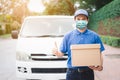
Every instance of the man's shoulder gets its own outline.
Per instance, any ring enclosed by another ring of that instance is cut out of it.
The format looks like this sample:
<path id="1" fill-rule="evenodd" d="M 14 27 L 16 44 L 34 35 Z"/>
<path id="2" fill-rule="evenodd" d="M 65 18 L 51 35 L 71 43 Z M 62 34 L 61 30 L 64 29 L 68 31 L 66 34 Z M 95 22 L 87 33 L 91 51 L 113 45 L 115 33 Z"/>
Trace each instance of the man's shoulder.
<path id="1" fill-rule="evenodd" d="M 89 29 L 88 29 L 88 33 L 91 34 L 99 36 L 97 35 L 99 34 L 94 31 Z"/>
<path id="2" fill-rule="evenodd" d="M 67 32 L 64 36 L 64 38 L 69 38 L 73 35 L 75 30 L 74 30 Z"/>
<path id="3" fill-rule="evenodd" d="M 64 35 L 68 36 L 74 33 L 75 30 L 70 31 L 68 32 Z"/>

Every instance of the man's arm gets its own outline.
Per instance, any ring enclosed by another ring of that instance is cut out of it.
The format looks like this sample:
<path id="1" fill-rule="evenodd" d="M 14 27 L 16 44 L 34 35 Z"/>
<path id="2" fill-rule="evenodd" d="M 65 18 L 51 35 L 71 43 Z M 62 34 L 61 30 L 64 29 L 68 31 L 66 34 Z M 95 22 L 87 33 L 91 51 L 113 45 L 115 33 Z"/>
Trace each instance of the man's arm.
<path id="1" fill-rule="evenodd" d="M 94 70 L 102 71 L 103 69 L 103 55 L 102 51 L 103 53 L 105 49 L 99 36 L 97 36 L 96 43 L 100 43 L 101 47 L 100 49 L 101 53 L 100 57 L 101 55 L 101 65 L 95 66 L 90 66 L 88 67 Z"/>
<path id="2" fill-rule="evenodd" d="M 102 52 L 100 56 L 101 56 L 101 65 L 95 66 L 90 66 L 88 67 L 94 70 L 102 71 L 103 69 L 103 57 Z"/>
<path id="3" fill-rule="evenodd" d="M 58 52 L 58 47 L 56 41 L 55 43 L 55 48 L 53 48 L 52 53 L 57 56 L 60 57 L 61 57 L 65 54 L 61 52 L 59 50 Z"/>

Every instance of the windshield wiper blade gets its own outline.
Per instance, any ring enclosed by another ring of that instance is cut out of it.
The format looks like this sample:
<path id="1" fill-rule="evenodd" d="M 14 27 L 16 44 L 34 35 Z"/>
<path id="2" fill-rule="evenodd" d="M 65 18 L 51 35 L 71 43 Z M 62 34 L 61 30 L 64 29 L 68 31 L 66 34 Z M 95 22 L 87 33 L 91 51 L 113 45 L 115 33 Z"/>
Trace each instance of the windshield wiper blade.
<path id="1" fill-rule="evenodd" d="M 65 35 L 42 35 L 40 36 L 35 36 L 38 37 L 63 37 Z"/>
<path id="2" fill-rule="evenodd" d="M 38 36 L 22 36 L 25 37 L 29 37 L 27 38 L 32 37 L 63 37 L 65 35 L 42 35 Z"/>

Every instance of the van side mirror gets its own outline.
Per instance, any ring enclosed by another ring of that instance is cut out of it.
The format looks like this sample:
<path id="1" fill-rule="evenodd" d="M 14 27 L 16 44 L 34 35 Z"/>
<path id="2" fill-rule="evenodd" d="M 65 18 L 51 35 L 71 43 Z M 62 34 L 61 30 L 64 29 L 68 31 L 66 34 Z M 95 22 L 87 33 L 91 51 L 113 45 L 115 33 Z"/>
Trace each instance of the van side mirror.
<path id="1" fill-rule="evenodd" d="M 17 39 L 18 37 L 18 32 L 20 31 L 16 30 L 12 30 L 14 31 L 11 31 L 11 36 L 13 39 Z"/>

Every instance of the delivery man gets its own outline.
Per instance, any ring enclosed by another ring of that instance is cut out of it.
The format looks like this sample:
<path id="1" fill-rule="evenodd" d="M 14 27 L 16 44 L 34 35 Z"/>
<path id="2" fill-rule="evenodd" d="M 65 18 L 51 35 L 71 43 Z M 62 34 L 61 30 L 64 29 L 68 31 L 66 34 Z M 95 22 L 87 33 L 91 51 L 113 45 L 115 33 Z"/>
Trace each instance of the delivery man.
<path id="1" fill-rule="evenodd" d="M 103 66 L 102 65 L 96 66 L 81 66 L 73 67 L 71 61 L 71 51 L 70 46 L 73 44 L 100 44 L 100 50 L 101 52 L 104 51 L 104 47 L 100 38 L 98 34 L 88 29 L 87 30 L 87 25 L 89 21 L 88 17 L 88 13 L 87 11 L 83 9 L 81 9 L 77 10 L 74 14 L 74 18 L 76 25 L 76 29 L 74 29 L 74 30 L 67 33 L 64 37 L 60 47 L 60 49 L 58 52 L 57 46 L 54 50 L 53 48 L 53 54 L 54 54 L 59 57 L 64 56 L 62 55 L 67 54 L 68 56 L 67 67 L 68 67 L 67 71 L 66 80 L 94 80 L 94 74 L 93 70 L 97 70 L 99 71 L 103 70 Z"/>

